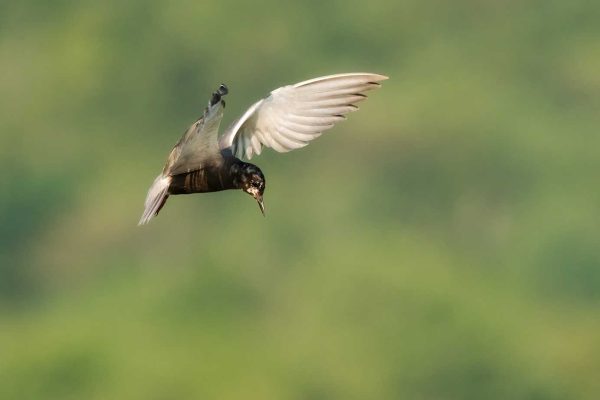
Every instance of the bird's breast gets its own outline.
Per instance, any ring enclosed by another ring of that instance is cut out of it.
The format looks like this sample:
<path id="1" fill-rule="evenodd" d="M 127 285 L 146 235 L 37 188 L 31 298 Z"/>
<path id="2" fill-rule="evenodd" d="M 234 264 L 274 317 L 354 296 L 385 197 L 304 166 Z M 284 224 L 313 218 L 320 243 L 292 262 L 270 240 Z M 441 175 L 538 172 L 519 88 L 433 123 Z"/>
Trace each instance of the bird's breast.
<path id="1" fill-rule="evenodd" d="M 169 189 L 169 193 L 174 195 L 179 194 L 201 193 L 221 191 L 234 188 L 231 176 L 229 176 L 228 171 L 223 168 L 214 167 L 210 167 L 172 176 L 173 177 Z"/>

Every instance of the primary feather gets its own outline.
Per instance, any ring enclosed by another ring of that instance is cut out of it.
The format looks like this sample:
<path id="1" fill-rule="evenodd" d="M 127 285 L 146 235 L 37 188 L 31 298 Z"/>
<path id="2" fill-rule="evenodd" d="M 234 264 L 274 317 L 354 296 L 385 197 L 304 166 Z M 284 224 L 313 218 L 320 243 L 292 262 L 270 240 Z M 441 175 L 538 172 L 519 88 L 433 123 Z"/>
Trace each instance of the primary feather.
<path id="1" fill-rule="evenodd" d="M 234 155 L 251 159 L 254 154 L 260 155 L 263 146 L 269 147 L 279 152 L 286 152 L 303 147 L 340 121 L 345 119 L 345 115 L 358 109 L 355 104 L 366 98 L 365 92 L 380 87 L 379 82 L 389 78 L 385 76 L 369 73 L 346 73 L 316 78 L 273 90 L 268 97 L 255 103 L 235 122 L 228 129 L 219 140 L 219 148 L 224 149 L 230 148 Z"/>

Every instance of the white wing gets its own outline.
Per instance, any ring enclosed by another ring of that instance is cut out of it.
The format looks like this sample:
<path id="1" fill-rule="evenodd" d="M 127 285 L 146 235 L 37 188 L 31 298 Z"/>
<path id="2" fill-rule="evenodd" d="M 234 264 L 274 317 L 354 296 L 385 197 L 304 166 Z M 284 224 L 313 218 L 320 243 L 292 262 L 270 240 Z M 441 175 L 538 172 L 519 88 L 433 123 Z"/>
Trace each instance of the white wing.
<path id="1" fill-rule="evenodd" d="M 255 154 L 260 155 L 263 146 L 270 147 L 279 152 L 286 152 L 306 146 L 311 141 L 334 126 L 336 122 L 346 119 L 345 115 L 359 108 L 354 104 L 366 98 L 365 92 L 380 87 L 380 82 L 389 78 L 385 76 L 369 73 L 346 73 L 316 78 L 276 89 L 266 98 L 255 103 L 235 122 L 231 125 L 219 140 L 219 148 L 224 149 L 230 148 L 237 157 L 249 159 Z"/>

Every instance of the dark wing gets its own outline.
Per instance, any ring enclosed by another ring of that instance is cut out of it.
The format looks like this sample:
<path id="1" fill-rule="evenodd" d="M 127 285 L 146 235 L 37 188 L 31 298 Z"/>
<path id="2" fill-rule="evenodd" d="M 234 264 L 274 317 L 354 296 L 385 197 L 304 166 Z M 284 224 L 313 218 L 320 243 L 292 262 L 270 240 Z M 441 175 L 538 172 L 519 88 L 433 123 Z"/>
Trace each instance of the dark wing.
<path id="1" fill-rule="evenodd" d="M 365 92 L 380 87 L 380 82 L 389 78 L 385 76 L 369 73 L 345 73 L 317 78 L 276 89 L 266 98 L 255 103 L 235 122 L 227 130 L 219 140 L 219 148 L 224 149 L 230 148 L 234 155 L 251 159 L 254 154 L 260 155 L 263 146 L 270 147 L 279 152 L 286 152 L 306 146 L 312 140 L 318 137 L 325 131 L 333 127 L 337 122 L 346 119 L 345 115 L 359 108 L 354 104 L 366 98 Z"/>
<path id="2" fill-rule="evenodd" d="M 215 94 L 204 112 L 203 116 L 190 126 L 171 151 L 166 164 L 163 170 L 163 175 L 175 175 L 192 171 L 199 169 L 207 162 L 216 157 L 220 154 L 220 149 L 218 143 L 218 131 L 223 114 L 224 106 L 220 96 L 215 100 Z"/>

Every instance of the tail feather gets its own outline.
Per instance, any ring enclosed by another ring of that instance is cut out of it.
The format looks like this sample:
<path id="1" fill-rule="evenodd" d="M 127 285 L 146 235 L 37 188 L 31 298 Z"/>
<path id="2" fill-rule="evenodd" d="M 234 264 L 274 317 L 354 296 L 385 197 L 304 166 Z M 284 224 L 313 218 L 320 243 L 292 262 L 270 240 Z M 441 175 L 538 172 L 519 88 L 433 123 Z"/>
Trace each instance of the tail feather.
<path id="1" fill-rule="evenodd" d="M 147 224 L 158 213 L 165 203 L 169 195 L 168 190 L 171 180 L 170 176 L 159 175 L 155 180 L 148 192 L 145 204 L 145 208 L 142 216 L 138 224 L 139 225 Z"/>

